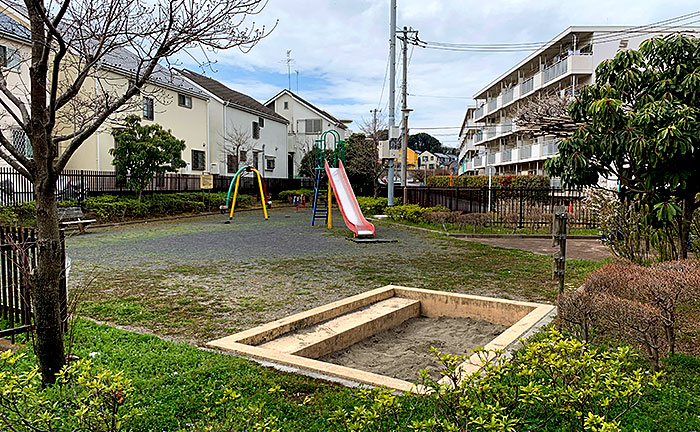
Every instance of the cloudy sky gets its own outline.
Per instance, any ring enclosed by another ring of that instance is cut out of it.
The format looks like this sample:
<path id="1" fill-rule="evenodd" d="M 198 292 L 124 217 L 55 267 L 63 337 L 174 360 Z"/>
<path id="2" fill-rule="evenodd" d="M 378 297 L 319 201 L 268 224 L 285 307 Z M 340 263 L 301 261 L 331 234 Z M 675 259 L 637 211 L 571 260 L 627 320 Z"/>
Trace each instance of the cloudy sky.
<path id="1" fill-rule="evenodd" d="M 263 102 L 288 86 L 286 51 L 290 49 L 293 60 L 291 86 L 303 97 L 340 118 L 353 120 L 356 131 L 358 122 L 371 117 L 370 110 L 377 108 L 386 113 L 388 85 L 385 81 L 388 53 L 390 0 L 269 0 L 268 7 L 254 20 L 269 27 L 278 26 L 247 55 L 236 50 L 216 53 L 217 63 L 203 72 Z M 398 0 L 397 27 L 410 26 L 418 30 L 422 40 L 462 43 L 503 43 L 548 41 L 570 25 L 642 25 L 700 10 L 697 0 L 674 1 L 628 0 L 623 1 L 595 0 L 586 1 L 546 0 L 532 1 Z M 409 107 L 414 109 L 410 123 L 411 127 L 452 127 L 461 125 L 466 105 L 474 103 L 470 96 L 528 54 L 526 53 L 481 53 L 436 51 L 417 48 L 410 55 L 409 80 Z M 430 130 L 446 145 L 457 146 L 457 129 Z M 298 87 L 294 70 L 299 72 Z"/>

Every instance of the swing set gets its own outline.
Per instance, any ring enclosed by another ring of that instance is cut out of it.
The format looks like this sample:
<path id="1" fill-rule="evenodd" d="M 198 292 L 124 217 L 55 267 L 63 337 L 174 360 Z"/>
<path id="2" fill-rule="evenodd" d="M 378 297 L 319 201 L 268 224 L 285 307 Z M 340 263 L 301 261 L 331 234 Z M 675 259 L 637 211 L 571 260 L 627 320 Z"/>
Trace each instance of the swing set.
<path id="1" fill-rule="evenodd" d="M 233 198 L 231 202 L 230 209 L 229 220 L 224 223 L 229 224 L 232 219 L 235 209 L 235 205 L 238 194 L 240 179 L 244 173 L 250 172 L 254 172 L 256 176 L 261 197 L 262 207 L 265 219 L 269 220 L 266 202 L 267 198 L 266 188 L 259 171 L 252 166 L 246 165 L 239 169 L 231 182 L 228 192 L 225 204 L 222 208 L 222 211 L 229 208 L 229 202 L 232 190 L 234 191 Z"/>

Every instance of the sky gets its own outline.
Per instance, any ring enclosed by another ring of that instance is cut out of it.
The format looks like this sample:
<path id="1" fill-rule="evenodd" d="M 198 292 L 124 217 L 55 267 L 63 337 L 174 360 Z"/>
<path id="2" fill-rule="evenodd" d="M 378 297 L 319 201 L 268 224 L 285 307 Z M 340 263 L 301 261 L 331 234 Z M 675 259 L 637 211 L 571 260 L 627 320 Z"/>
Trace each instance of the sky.
<path id="1" fill-rule="evenodd" d="M 379 108 L 386 117 L 388 100 L 388 84 L 385 79 L 388 61 L 390 0 L 270 0 L 261 14 L 254 17 L 255 24 L 275 29 L 246 54 L 236 49 L 213 53 L 216 63 L 200 71 L 239 91 L 264 102 L 289 85 L 286 52 L 291 49 L 291 88 L 302 97 L 339 118 L 353 120 L 349 128 L 358 132 L 360 123 L 372 118 L 371 110 Z M 548 41 L 570 25 L 642 25 L 700 10 L 697 1 L 591 0 L 586 2 L 559 0 L 519 1 L 397 0 L 397 27 L 412 26 L 423 40 L 458 43 L 508 43 Z M 473 105 L 472 95 L 529 54 L 527 52 L 507 53 L 454 52 L 409 48 L 408 84 L 411 133 L 420 132 L 419 128 L 446 128 L 422 130 L 432 134 L 448 146 L 458 146 L 457 136 L 467 105 Z M 397 76 L 401 76 L 400 61 L 397 56 Z M 198 69 L 185 59 L 185 66 Z"/>

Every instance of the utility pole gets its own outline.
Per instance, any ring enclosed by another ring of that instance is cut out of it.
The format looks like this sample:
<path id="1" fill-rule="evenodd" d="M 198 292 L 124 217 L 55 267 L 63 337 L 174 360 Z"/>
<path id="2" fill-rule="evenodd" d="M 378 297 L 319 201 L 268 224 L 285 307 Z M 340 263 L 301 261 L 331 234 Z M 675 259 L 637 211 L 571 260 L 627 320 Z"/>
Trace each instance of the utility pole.
<path id="1" fill-rule="evenodd" d="M 403 204 L 407 204 L 407 160 L 408 138 L 409 133 L 408 124 L 409 114 L 412 110 L 408 108 L 407 98 L 408 96 L 407 79 L 408 65 L 408 47 L 409 37 L 417 38 L 419 32 L 407 27 L 403 27 L 402 35 L 398 38 L 402 40 L 402 58 L 403 62 L 402 91 L 402 109 L 403 121 L 402 159 L 401 176 L 401 182 L 403 189 Z"/>
<path id="2" fill-rule="evenodd" d="M 375 109 L 369 111 L 373 114 L 372 133 L 372 138 L 375 142 L 375 145 L 378 140 L 377 139 L 377 114 L 382 111 L 380 110 L 375 108 Z"/>
<path id="3" fill-rule="evenodd" d="M 391 0 L 390 11 L 390 32 L 389 67 L 389 114 L 388 116 L 389 138 L 391 141 L 391 132 L 395 124 L 395 103 L 396 51 L 396 13 L 397 9 L 396 0 Z M 387 163 L 388 170 L 387 181 L 387 190 L 388 206 L 394 206 L 394 161 L 391 157 Z"/>

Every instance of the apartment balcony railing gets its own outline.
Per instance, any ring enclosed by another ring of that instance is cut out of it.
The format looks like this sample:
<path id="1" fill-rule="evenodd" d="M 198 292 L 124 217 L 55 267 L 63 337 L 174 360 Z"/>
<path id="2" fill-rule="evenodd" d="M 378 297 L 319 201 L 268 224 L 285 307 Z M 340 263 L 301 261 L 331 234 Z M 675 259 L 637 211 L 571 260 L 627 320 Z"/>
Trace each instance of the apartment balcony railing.
<path id="1" fill-rule="evenodd" d="M 483 159 L 483 158 L 479 156 L 480 157 L 475 157 L 473 160 L 473 167 L 475 168 L 482 167 L 484 166 Z"/>
<path id="2" fill-rule="evenodd" d="M 529 145 L 528 146 L 524 146 L 520 148 L 519 157 L 520 160 L 529 159 L 532 155 L 532 147 L 533 146 Z"/>
<path id="3" fill-rule="evenodd" d="M 488 111 L 489 113 L 495 111 L 497 107 L 497 98 L 492 98 L 494 99 L 489 100 L 487 106 L 488 104 Z"/>
<path id="4" fill-rule="evenodd" d="M 492 153 L 488 155 L 488 164 L 491 165 L 495 164 L 496 160 L 496 154 L 494 153 Z"/>
<path id="5" fill-rule="evenodd" d="M 510 162 L 512 161 L 513 151 L 512 149 L 507 149 L 509 150 L 504 150 L 502 154 L 502 159 L 501 157 L 502 162 Z"/>
<path id="6" fill-rule="evenodd" d="M 476 143 L 480 142 L 484 140 L 484 135 L 482 131 L 478 131 L 474 136 L 474 142 Z"/>
<path id="7" fill-rule="evenodd" d="M 486 139 L 489 139 L 494 137 L 495 135 L 496 137 L 496 132 L 497 132 L 495 127 L 487 127 L 485 128 L 484 129 L 484 135 Z"/>
<path id="8" fill-rule="evenodd" d="M 544 71 L 544 83 L 548 82 L 559 76 L 565 74 L 568 70 L 568 58 L 563 58 L 565 59 L 560 60 L 556 63 L 548 67 Z"/>
<path id="9" fill-rule="evenodd" d="M 513 132 L 513 124 L 511 123 L 506 123 L 501 126 L 501 131 L 503 134 Z"/>
<path id="10" fill-rule="evenodd" d="M 548 140 L 550 141 L 545 141 L 542 145 L 542 155 L 546 156 L 547 155 L 552 155 L 558 153 L 558 141 L 554 140 Z"/>
<path id="11" fill-rule="evenodd" d="M 513 101 L 514 95 L 514 88 L 511 88 L 503 94 L 502 100 L 502 104 L 504 105 Z"/>
<path id="12" fill-rule="evenodd" d="M 474 114 L 474 118 L 476 119 L 482 117 L 484 114 L 484 105 L 483 105 L 477 109 Z"/>
<path id="13" fill-rule="evenodd" d="M 521 85 L 521 96 L 526 94 L 534 90 L 534 76 L 524 81 Z"/>

